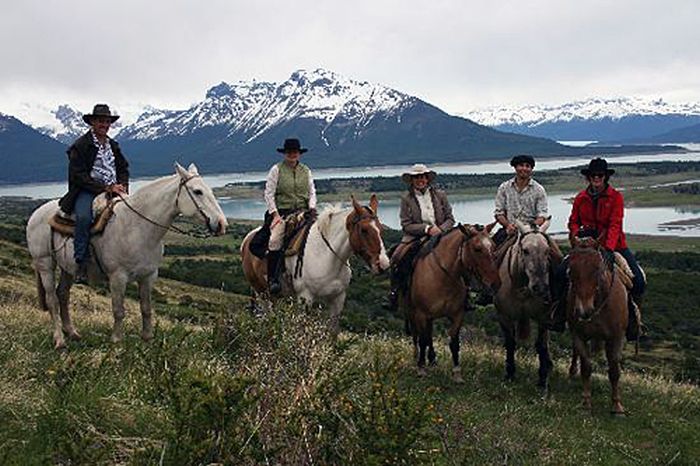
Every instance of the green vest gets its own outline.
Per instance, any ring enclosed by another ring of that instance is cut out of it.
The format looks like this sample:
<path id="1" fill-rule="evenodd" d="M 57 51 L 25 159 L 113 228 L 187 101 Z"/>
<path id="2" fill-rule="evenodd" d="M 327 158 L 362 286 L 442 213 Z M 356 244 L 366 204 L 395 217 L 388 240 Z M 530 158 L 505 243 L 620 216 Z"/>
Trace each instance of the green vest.
<path id="1" fill-rule="evenodd" d="M 299 162 L 294 169 L 290 168 L 288 164 L 283 161 L 278 164 L 279 176 L 275 196 L 275 202 L 278 210 L 287 210 L 308 209 L 309 197 L 309 179 L 310 171 L 307 166 Z"/>

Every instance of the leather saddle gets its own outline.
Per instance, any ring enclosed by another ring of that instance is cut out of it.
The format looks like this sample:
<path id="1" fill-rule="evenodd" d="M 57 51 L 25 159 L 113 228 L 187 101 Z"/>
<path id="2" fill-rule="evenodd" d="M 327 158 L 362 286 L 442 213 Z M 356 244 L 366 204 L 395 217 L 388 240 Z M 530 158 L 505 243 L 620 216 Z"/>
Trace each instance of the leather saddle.
<path id="1" fill-rule="evenodd" d="M 94 235 L 102 233 L 113 214 L 114 205 L 121 200 L 116 198 L 108 200 L 106 195 L 103 193 L 96 197 L 93 203 L 93 218 L 95 219 L 90 229 L 90 235 Z M 48 222 L 52 229 L 64 236 L 74 237 L 75 223 L 75 214 L 67 215 L 60 208 L 53 217 L 49 218 Z"/>

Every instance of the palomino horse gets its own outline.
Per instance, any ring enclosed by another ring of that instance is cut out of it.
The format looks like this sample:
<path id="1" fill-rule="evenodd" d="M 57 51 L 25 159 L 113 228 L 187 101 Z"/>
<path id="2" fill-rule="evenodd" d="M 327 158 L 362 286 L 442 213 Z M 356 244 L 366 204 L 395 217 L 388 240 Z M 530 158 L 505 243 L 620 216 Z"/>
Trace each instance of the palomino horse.
<path id="1" fill-rule="evenodd" d="M 283 279 L 283 295 L 296 296 L 308 303 L 324 303 L 329 307 L 332 331 L 337 333 L 339 329 L 339 317 L 345 302 L 347 288 L 351 279 L 351 271 L 348 260 L 353 253 L 363 258 L 374 274 L 389 268 L 389 262 L 381 236 L 382 226 L 377 216 L 378 201 L 376 195 L 372 195 L 369 207 L 363 207 L 353 198 L 353 207 L 348 209 L 329 208 L 323 211 L 310 229 L 302 259 L 303 263 L 299 274 L 294 274 L 290 277 L 291 287 Z M 249 244 L 258 227 L 245 237 L 241 246 L 241 252 L 244 275 L 253 289 L 254 294 L 267 291 L 267 264 L 249 251 Z M 294 272 L 297 256 L 286 257 L 286 270 Z"/>
<path id="2" fill-rule="evenodd" d="M 548 378 L 553 364 L 549 354 L 549 333 L 545 326 L 550 317 L 550 272 L 561 260 L 561 254 L 555 243 L 545 233 L 550 224 L 547 220 L 542 226 L 528 225 L 518 222 L 518 238 L 505 254 L 499 266 L 499 272 L 502 285 L 496 295 L 494 301 L 498 317 L 504 336 L 506 351 L 506 380 L 513 380 L 515 375 L 516 328 L 519 339 L 527 339 L 530 332 L 530 318 L 538 323 L 538 333 L 535 345 L 539 359 L 539 386 L 546 395 L 548 388 Z"/>
<path id="3" fill-rule="evenodd" d="M 498 273 L 493 260 L 493 243 L 489 235 L 492 225 L 485 228 L 461 224 L 442 235 L 434 249 L 416 261 L 406 299 L 402 295 L 401 300 L 406 308 L 407 328 L 411 330 L 417 361 L 419 375 L 425 375 L 426 348 L 428 351 L 428 359 L 431 364 L 435 364 L 435 354 L 432 341 L 433 319 L 446 317 L 452 322 L 448 332 L 453 365 L 453 379 L 458 382 L 463 382 L 459 365 L 459 334 L 463 321 L 465 300 L 467 296 L 470 279 L 474 277 L 495 291 L 500 284 Z"/>
<path id="4" fill-rule="evenodd" d="M 134 280 L 138 282 L 140 305 L 142 317 L 142 339 L 149 340 L 153 337 L 151 293 L 163 255 L 163 238 L 179 214 L 199 220 L 214 234 L 223 234 L 228 223 L 211 190 L 200 177 L 193 163 L 187 171 L 176 163 L 176 174 L 153 181 L 115 205 L 113 216 L 102 234 L 91 238 L 93 257 L 87 271 L 91 278 L 104 274 L 108 278 L 111 293 L 114 324 L 111 338 L 114 343 L 123 339 L 124 297 L 127 283 Z M 73 240 L 53 231 L 47 222 L 59 209 L 57 199 L 41 205 L 31 216 L 26 229 L 28 246 L 36 273 L 40 305 L 50 311 L 54 326 L 53 337 L 56 350 L 65 347 L 64 332 L 72 339 L 80 338 L 71 321 L 69 310 L 69 295 L 76 267 L 73 257 Z M 61 271 L 59 284 L 56 288 L 54 273 L 57 264 Z"/>
<path id="5" fill-rule="evenodd" d="M 591 349 L 590 340 L 595 343 L 604 342 L 608 368 L 608 376 L 612 392 L 612 413 L 618 415 L 624 414 L 619 388 L 620 364 L 628 320 L 627 290 L 619 272 L 607 265 L 600 254 L 597 241 L 590 239 L 581 240 L 573 237 L 572 244 L 573 248 L 569 255 L 569 272 L 570 286 L 567 298 L 567 318 L 573 339 L 575 353 L 570 370 L 571 376 L 576 374 L 575 358 L 577 354 L 580 358 L 584 408 L 591 410 Z"/>

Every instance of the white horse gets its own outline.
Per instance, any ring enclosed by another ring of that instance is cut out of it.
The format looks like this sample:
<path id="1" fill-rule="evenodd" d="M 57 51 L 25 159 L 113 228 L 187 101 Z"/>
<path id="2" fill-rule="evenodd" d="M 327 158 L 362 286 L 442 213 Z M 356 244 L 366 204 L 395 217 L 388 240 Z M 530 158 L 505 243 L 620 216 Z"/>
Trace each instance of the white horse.
<path id="1" fill-rule="evenodd" d="M 115 205 L 113 215 L 103 233 L 91 238 L 93 256 L 88 266 L 88 275 L 91 280 L 104 274 L 108 280 L 111 293 L 114 324 L 111 338 L 114 343 L 123 339 L 124 297 L 127 283 L 135 280 L 138 284 L 142 325 L 142 338 L 149 341 L 153 337 L 151 293 L 163 255 L 163 238 L 177 216 L 182 215 L 198 219 L 214 234 L 223 234 L 227 226 L 227 221 L 212 191 L 198 174 L 197 168 L 192 164 L 187 170 L 175 163 L 176 173 L 153 181 Z M 77 265 L 73 258 L 73 241 L 52 230 L 47 221 L 59 210 L 58 200 L 52 200 L 37 208 L 28 221 L 26 231 L 28 247 L 36 274 L 40 305 L 50 311 L 54 328 L 53 337 L 56 350 L 65 347 L 64 332 L 72 339 L 80 338 L 71 321 L 68 307 L 70 290 Z M 55 286 L 55 267 L 60 267 L 59 285 Z"/>
<path id="2" fill-rule="evenodd" d="M 336 207 L 328 208 L 321 213 L 309 232 L 303 257 L 303 262 L 300 274 L 294 274 L 298 256 L 287 257 L 285 261 L 288 279 L 283 281 L 283 294 L 296 296 L 309 303 L 324 303 L 329 307 L 332 330 L 337 333 L 339 326 L 339 316 L 344 306 L 347 288 L 350 282 L 352 273 L 349 263 L 349 258 L 353 253 L 363 258 L 370 267 L 373 273 L 379 273 L 389 267 L 389 261 L 381 235 L 382 226 L 377 216 L 378 203 L 376 195 L 372 195 L 369 207 L 363 207 L 353 198 L 353 207 L 342 210 Z M 267 263 L 251 253 L 248 246 L 253 236 L 261 227 L 257 227 L 246 236 L 241 246 L 241 251 L 244 273 L 255 293 L 264 293 L 267 289 Z M 291 281 L 291 290 L 287 284 Z"/>

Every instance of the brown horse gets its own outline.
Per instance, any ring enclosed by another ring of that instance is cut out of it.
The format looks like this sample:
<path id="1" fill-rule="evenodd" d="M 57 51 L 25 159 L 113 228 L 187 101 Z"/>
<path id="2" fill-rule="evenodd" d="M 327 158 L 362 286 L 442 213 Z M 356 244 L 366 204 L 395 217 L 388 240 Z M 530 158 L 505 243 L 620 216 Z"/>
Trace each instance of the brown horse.
<path id="1" fill-rule="evenodd" d="M 286 257 L 286 278 L 283 282 L 283 295 L 298 297 L 308 303 L 325 303 L 330 311 L 332 329 L 336 334 L 339 329 L 339 316 L 344 306 L 347 288 L 352 275 L 348 260 L 352 254 L 363 258 L 374 274 L 378 274 L 389 267 L 389 262 L 382 239 L 382 225 L 377 215 L 378 207 L 377 197 L 373 193 L 368 206 L 362 206 L 352 197 L 352 208 L 342 210 L 338 208 L 328 208 L 323 211 L 310 229 L 303 254 L 301 267 L 296 274 L 297 256 Z M 249 252 L 249 244 L 254 234 L 259 228 L 250 232 L 243 241 L 241 247 L 242 262 L 244 274 L 253 290 L 253 295 L 267 291 L 267 263 Z"/>
<path id="2" fill-rule="evenodd" d="M 503 332 L 506 350 L 506 380 L 513 380 L 515 376 L 515 360 L 516 336 L 523 340 L 529 337 L 531 319 L 538 323 L 538 333 L 535 345 L 539 359 L 539 386 L 546 396 L 548 389 L 548 379 L 553 365 L 549 353 L 549 332 L 545 326 L 549 319 L 550 311 L 550 272 L 561 260 L 561 254 L 556 244 L 546 234 L 549 220 L 539 227 L 518 222 L 518 234 L 517 239 L 506 252 L 499 266 L 499 272 L 502 285 L 494 300 L 500 325 Z"/>
<path id="3" fill-rule="evenodd" d="M 470 279 L 475 276 L 485 285 L 495 290 L 500 284 L 497 271 L 493 261 L 493 243 L 489 235 L 492 225 L 484 227 L 461 224 L 444 234 L 432 251 L 417 259 L 411 279 L 411 284 L 407 296 L 402 296 L 401 301 L 406 309 L 407 327 L 411 332 L 417 360 L 419 375 L 425 375 L 426 348 L 429 350 L 428 359 L 431 364 L 435 364 L 435 354 L 432 340 L 433 320 L 445 316 L 452 322 L 448 332 L 453 365 L 453 379 L 458 382 L 463 382 L 459 367 L 459 334 L 463 320 L 465 303 Z"/>
<path id="4" fill-rule="evenodd" d="M 619 388 L 620 370 L 620 363 L 628 320 L 627 290 L 618 271 L 606 264 L 600 252 L 598 242 L 591 239 L 581 240 L 573 237 L 572 242 L 573 249 L 569 255 L 569 268 L 570 286 L 567 298 L 567 318 L 573 339 L 575 353 L 570 370 L 571 376 L 576 374 L 575 358 L 577 354 L 580 358 L 584 408 L 591 410 L 591 343 L 604 343 L 608 367 L 608 375 L 612 392 L 612 413 L 618 415 L 624 414 Z"/>

